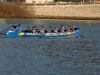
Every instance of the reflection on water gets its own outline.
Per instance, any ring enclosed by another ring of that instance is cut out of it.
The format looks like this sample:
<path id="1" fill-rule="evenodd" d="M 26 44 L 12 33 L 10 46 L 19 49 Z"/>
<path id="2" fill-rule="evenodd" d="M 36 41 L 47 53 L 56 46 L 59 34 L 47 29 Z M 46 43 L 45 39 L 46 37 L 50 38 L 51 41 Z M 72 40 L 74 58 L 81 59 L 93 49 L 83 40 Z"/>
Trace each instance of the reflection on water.
<path id="1" fill-rule="evenodd" d="M 50 38 L 52 39 L 44 38 L 5 38 L 0 38 L 0 75 L 99 75 L 100 73 L 100 41 L 99 39 L 100 35 L 97 35 L 100 33 L 100 29 L 99 28 L 98 23 L 91 23 L 91 25 L 93 24 L 97 24 L 94 26 L 89 26 L 87 25 L 83 26 L 79 26 L 81 27 L 80 32 L 81 30 L 81 34 L 85 36 L 85 38 L 77 37 L 79 38 Z M 55 22 L 57 24 L 58 21 L 58 25 L 60 20 L 59 20 L 50 20 L 50 22 L 53 21 L 50 24 L 48 19 L 48 24 L 46 20 L 46 25 L 45 23 L 45 19 L 43 24 L 44 26 L 52 24 Z M 10 24 L 1 24 L 2 28 L 6 28 L 5 27 Z M 65 26 L 66 24 L 65 20 L 61 20 L 64 23 Z M 36 25 L 40 26 L 42 25 L 38 24 Z M 71 24 L 71 20 L 69 23 Z M 83 20 L 82 23 L 84 22 Z M 25 26 L 27 25 L 26 23 Z M 11 24 L 13 24 L 12 22 Z M 34 25 L 33 23 L 32 25 Z M 0 28 L 1 30 L 1 26 Z M 76 21 L 75 22 L 76 24 Z M 30 25 L 31 27 L 31 24 Z"/>

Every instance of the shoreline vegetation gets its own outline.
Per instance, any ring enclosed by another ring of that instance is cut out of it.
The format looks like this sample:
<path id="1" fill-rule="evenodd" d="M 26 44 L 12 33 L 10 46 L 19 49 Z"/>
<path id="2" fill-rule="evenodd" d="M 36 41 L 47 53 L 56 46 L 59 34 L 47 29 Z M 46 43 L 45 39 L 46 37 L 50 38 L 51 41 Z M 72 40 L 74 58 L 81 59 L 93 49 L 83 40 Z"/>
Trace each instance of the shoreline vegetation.
<path id="1" fill-rule="evenodd" d="M 31 13 L 28 9 L 27 11 L 27 6 L 23 5 L 25 6 L 18 4 L 6 4 L 0 3 L 0 18 L 24 18 L 28 19 L 26 18 L 33 19 L 64 19 L 77 20 L 100 20 L 100 17 L 88 17 L 74 16 L 49 16 L 45 15 L 39 16 L 40 15 L 35 15 L 35 10 L 34 13 Z"/>
<path id="2" fill-rule="evenodd" d="M 27 7 L 23 6 L 18 5 L 20 4 L 5 4 L 1 3 L 0 6 L 0 18 L 29 18 L 34 17 L 34 16 L 33 12 L 32 15 L 27 9 Z"/>

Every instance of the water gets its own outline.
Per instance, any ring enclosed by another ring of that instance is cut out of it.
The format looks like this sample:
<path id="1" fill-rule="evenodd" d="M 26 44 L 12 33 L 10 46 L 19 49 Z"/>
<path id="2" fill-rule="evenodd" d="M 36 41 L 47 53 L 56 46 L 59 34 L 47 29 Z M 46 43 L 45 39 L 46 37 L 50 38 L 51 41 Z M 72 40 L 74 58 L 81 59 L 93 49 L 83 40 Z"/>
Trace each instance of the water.
<path id="1" fill-rule="evenodd" d="M 34 25 L 35 25 L 39 28 L 42 24 L 46 29 L 49 25 L 54 26 L 58 26 L 58 27 L 62 24 L 64 24 L 66 28 L 69 25 L 74 25 L 81 28 L 80 29 L 81 34 L 86 38 L 82 38 L 81 36 L 77 38 L 51 38 L 53 39 L 45 38 L 5 38 L 1 37 L 0 40 L 0 75 L 100 75 L 100 39 L 99 41 L 100 35 L 100 25 L 99 27 L 100 22 L 96 20 L 92 21 L 93 20 L 63 20 L 43 19 L 0 19 L 0 31 L 4 30 L 3 29 L 8 27 L 12 25 L 12 24 L 16 25 L 19 23 L 21 23 L 22 27 L 26 27 L 27 25 L 31 27 Z"/>

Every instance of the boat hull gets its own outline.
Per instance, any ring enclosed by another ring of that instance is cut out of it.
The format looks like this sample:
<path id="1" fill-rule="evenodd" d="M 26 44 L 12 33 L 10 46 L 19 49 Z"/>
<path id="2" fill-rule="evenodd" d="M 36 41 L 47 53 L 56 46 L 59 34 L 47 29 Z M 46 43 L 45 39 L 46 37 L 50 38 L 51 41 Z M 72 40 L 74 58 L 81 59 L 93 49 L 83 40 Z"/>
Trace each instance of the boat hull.
<path id="1" fill-rule="evenodd" d="M 79 31 L 77 31 L 70 33 L 72 32 L 62 33 L 34 33 L 24 32 L 20 32 L 8 31 L 6 35 L 6 37 L 65 37 L 70 36 L 75 37 L 79 36 Z"/>

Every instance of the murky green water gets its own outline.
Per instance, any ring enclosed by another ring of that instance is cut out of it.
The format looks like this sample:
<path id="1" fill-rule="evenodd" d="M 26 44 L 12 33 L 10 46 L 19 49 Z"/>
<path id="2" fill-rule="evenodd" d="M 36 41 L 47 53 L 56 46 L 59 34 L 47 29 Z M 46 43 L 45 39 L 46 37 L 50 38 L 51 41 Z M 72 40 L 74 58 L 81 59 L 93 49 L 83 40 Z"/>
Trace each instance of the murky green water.
<path id="1" fill-rule="evenodd" d="M 15 25 L 20 23 L 24 29 L 27 25 L 31 27 L 36 24 L 38 28 L 42 25 L 46 28 L 51 25 L 52 26 L 58 26 L 58 27 L 62 24 L 64 24 L 66 28 L 69 25 L 74 25 L 80 27 L 81 27 L 80 30 L 81 34 L 86 38 L 82 38 L 81 36 L 77 38 L 54 38 L 50 39 L 46 38 L 7 38 L 0 38 L 0 75 L 100 75 L 100 34 L 100 23 L 99 21 L 85 20 L 86 21 L 80 20 L 60 20 L 47 19 L 49 20 L 43 19 L 4 19 L 0 19 L 0 31 L 4 30 L 3 29 L 8 27 L 12 25 L 12 24 L 16 24 Z"/>

